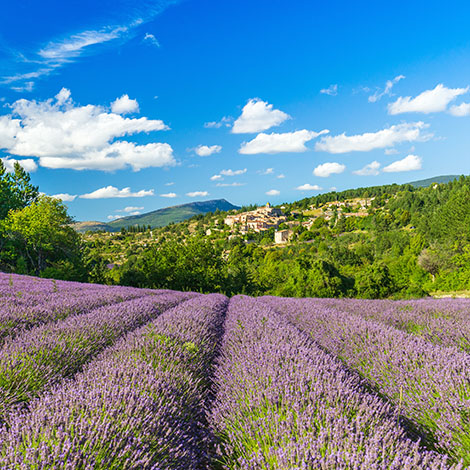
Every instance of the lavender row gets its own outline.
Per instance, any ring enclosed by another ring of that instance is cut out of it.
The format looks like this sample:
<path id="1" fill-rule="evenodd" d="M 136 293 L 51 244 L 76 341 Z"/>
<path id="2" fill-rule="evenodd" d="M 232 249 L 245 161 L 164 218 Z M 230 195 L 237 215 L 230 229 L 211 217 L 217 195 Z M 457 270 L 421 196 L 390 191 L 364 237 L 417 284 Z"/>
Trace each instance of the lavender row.
<path id="1" fill-rule="evenodd" d="M 0 418 L 8 420 L 8 413 L 19 404 L 24 404 L 63 378 L 71 376 L 78 371 L 87 362 L 103 349 L 111 345 L 122 335 L 133 330 L 158 316 L 162 311 L 175 305 L 191 295 L 189 294 L 173 293 L 135 299 L 109 306 L 105 306 L 83 315 L 70 317 L 57 323 L 40 326 L 26 332 L 17 338 L 6 341 L 0 351 Z"/>
<path id="2" fill-rule="evenodd" d="M 90 291 L 85 291 L 79 296 L 72 296 L 68 293 L 59 293 L 55 294 L 52 300 L 31 306 L 27 305 L 6 308 L 4 307 L 0 308 L 0 344 L 4 341 L 6 337 L 12 337 L 16 336 L 25 330 L 43 324 L 64 319 L 70 316 L 87 313 L 96 308 L 117 303 L 136 298 L 142 297 L 146 294 L 136 289 L 131 291 L 125 290 L 121 291 L 117 290 L 110 291 L 106 290 L 102 292 Z"/>
<path id="3" fill-rule="evenodd" d="M 341 362 L 321 350 L 286 320 L 263 302 L 245 297 L 235 297 L 230 301 L 220 357 L 215 375 L 217 391 L 210 423 L 221 440 L 218 459 L 223 469 L 364 469 L 439 469 L 450 468 L 445 457 L 423 449 L 409 438 L 399 423 L 393 409 L 376 396 L 365 391 L 360 380 L 345 369 Z"/>
<path id="4" fill-rule="evenodd" d="M 11 424 L 11 429 L 3 435 L 0 462 L 2 468 L 43 469 L 160 469 L 164 468 L 195 469 L 208 468 L 211 440 L 205 422 L 209 385 L 210 368 L 222 333 L 222 326 L 227 300 L 225 296 L 212 294 L 191 299 L 166 312 L 150 324 L 129 335 L 90 364 L 73 380 L 67 381 L 33 403 L 29 414 L 17 415 Z"/>
<path id="5" fill-rule="evenodd" d="M 339 310 L 357 314 L 369 320 L 379 321 L 409 333 L 423 337 L 427 341 L 445 346 L 455 346 L 465 351 L 470 351 L 470 299 L 424 299 L 409 301 L 371 300 L 364 301 L 349 299 L 334 300 L 329 299 L 324 302 Z"/>
<path id="6" fill-rule="evenodd" d="M 355 369 L 385 396 L 389 398 L 404 415 L 416 424 L 423 436 L 439 450 L 448 454 L 456 461 L 462 459 L 466 465 L 470 465 L 470 369 L 470 356 L 452 347 L 446 348 L 434 345 L 418 337 L 406 333 L 389 326 L 366 320 L 358 316 L 325 307 L 315 299 L 291 299 L 263 298 L 265 302 L 285 314 L 287 318 L 304 331 L 308 332 L 317 343 L 332 353 L 338 356 L 349 366 Z"/>

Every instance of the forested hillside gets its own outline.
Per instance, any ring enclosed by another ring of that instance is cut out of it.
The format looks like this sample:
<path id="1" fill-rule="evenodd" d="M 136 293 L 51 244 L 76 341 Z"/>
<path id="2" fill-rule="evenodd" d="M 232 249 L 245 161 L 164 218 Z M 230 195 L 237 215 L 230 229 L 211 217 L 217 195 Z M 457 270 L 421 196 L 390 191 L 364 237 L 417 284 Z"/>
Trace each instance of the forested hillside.
<path id="1" fill-rule="evenodd" d="M 446 184 L 433 184 L 426 188 L 409 185 L 393 185 L 354 189 L 337 193 L 333 192 L 283 205 L 288 222 L 278 229 L 292 228 L 290 243 L 276 246 L 273 242 L 274 229 L 258 233 L 239 234 L 231 232 L 223 222 L 226 213 L 209 214 L 150 232 L 132 233 L 123 229 L 120 234 L 96 234 L 86 236 L 87 256 L 95 262 L 92 276 L 101 281 L 140 286 L 238 293 L 328 297 L 343 296 L 372 298 L 425 296 L 430 292 L 470 289 L 470 177 L 462 177 Z M 359 199 L 370 200 L 366 213 L 358 216 L 354 204 Z M 315 219 L 308 229 L 301 223 L 313 215 Z M 333 207 L 333 215 L 327 220 L 325 207 Z M 343 212 L 339 213 L 334 204 L 343 201 Z M 111 262 L 114 268 L 106 268 Z"/>

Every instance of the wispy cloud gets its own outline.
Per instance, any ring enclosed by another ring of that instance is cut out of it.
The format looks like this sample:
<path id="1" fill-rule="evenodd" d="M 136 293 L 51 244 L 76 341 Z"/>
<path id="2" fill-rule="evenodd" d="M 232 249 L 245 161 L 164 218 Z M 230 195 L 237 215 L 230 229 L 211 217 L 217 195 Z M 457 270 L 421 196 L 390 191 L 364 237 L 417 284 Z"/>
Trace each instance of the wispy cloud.
<path id="1" fill-rule="evenodd" d="M 333 84 L 326 88 L 322 89 L 321 88 L 320 93 L 332 96 L 336 96 L 338 93 L 338 86 L 337 84 Z"/>
<path id="2" fill-rule="evenodd" d="M 386 82 L 385 88 L 381 92 L 379 88 L 373 95 L 369 96 L 368 101 L 373 103 L 379 101 L 382 97 L 387 95 L 390 96 L 392 95 L 392 90 L 393 86 L 401 80 L 405 78 L 407 78 L 403 75 L 398 75 L 393 79 Z"/>
<path id="3" fill-rule="evenodd" d="M 137 35 L 140 27 L 150 21 L 172 4 L 176 3 L 180 0 L 144 0 L 130 12 L 123 12 L 127 17 L 119 24 L 103 24 L 80 31 L 72 32 L 61 37 L 52 38 L 45 44 L 39 46 L 33 54 L 27 54 L 23 51 L 14 51 L 11 62 L 8 68 L 17 72 L 3 75 L 0 80 L 0 84 L 15 84 L 10 88 L 16 91 L 26 91 L 34 85 L 33 81 L 41 77 L 47 76 L 64 66 L 77 60 L 82 56 L 100 53 L 100 46 L 111 45 L 118 45 L 131 39 Z M 146 33 L 143 40 L 154 45 L 160 44 L 153 34 Z M 25 66 L 34 69 L 23 72 Z M 25 84 L 28 80 L 32 84 Z"/>
<path id="4" fill-rule="evenodd" d="M 150 44 L 159 48 L 161 47 L 160 43 L 154 35 L 150 33 L 146 33 L 144 37 L 144 41 Z"/>

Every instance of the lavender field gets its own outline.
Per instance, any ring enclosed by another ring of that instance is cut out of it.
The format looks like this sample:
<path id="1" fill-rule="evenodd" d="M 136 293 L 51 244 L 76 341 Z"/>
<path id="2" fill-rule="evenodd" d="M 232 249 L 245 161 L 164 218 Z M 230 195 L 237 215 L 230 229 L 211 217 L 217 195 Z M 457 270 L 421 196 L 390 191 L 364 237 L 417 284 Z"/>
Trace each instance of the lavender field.
<path id="1" fill-rule="evenodd" d="M 371 301 L 336 299 L 307 299 L 237 296 L 230 299 L 223 295 L 92 285 L 0 273 L 0 469 L 289 469 L 470 469 L 470 300 Z"/>

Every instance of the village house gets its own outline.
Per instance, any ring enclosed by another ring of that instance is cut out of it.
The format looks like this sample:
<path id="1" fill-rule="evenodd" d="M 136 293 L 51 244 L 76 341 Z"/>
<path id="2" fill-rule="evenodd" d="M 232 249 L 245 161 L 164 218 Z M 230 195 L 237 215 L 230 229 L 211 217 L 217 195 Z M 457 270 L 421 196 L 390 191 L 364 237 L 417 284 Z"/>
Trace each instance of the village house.
<path id="1" fill-rule="evenodd" d="M 259 232 L 268 230 L 271 228 L 276 228 L 283 222 L 288 221 L 281 209 L 272 207 L 268 202 L 265 207 L 257 208 L 256 210 L 227 216 L 224 221 L 226 225 L 230 226 L 233 229 L 237 228 L 241 234 L 245 234 L 249 231 Z"/>

